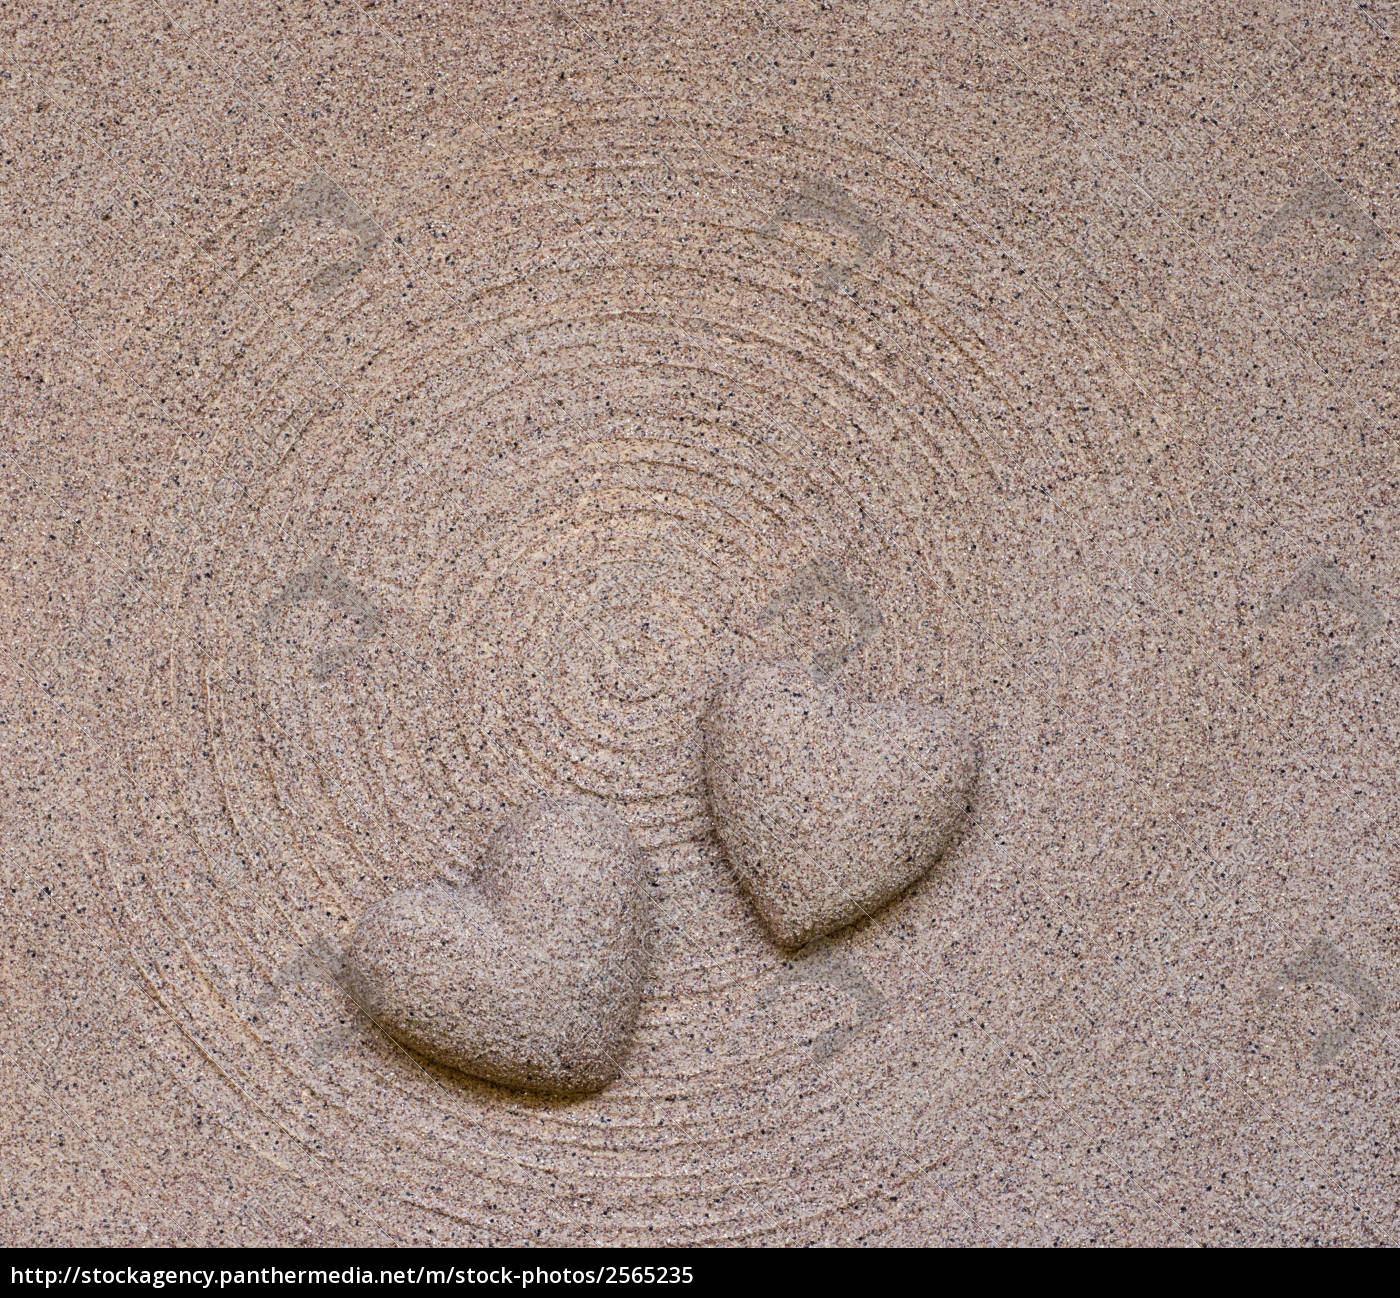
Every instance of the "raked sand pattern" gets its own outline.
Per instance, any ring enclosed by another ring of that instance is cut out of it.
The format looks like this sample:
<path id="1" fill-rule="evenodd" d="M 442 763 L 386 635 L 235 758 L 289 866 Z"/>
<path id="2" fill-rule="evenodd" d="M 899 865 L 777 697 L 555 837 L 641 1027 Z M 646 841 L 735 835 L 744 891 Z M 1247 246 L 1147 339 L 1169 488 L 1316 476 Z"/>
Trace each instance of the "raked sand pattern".
<path id="1" fill-rule="evenodd" d="M 1244 24 L 1233 7 L 667 6 L 347 3 L 328 9 L 156 4 L 0 11 L 0 322 L 4 652 L 0 660 L 0 828 L 7 909 L 0 929 L 1 1237 L 14 1242 L 1380 1243 L 1400 1237 L 1400 885 L 1397 881 L 1396 112 L 1400 13 L 1349 4 L 1269 7 Z M 610 807 L 638 852 L 645 965 L 633 1041 L 605 1089 L 565 1101 L 470 1078 L 406 1050 L 345 989 L 355 926 L 402 889 L 467 884 L 500 826 L 540 799 L 571 796 Z M 972 812 L 940 864 L 875 913 L 793 952 L 773 940 L 725 859 L 707 800 L 701 720 L 722 680 L 757 661 L 790 662 L 850 700 L 948 715 L 979 760 Z"/>

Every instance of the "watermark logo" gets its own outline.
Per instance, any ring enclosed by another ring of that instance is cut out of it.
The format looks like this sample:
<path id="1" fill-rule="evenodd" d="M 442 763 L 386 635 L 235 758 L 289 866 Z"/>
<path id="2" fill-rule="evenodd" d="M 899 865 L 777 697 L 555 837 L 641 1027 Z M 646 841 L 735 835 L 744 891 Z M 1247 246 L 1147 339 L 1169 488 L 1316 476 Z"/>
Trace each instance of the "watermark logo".
<path id="1" fill-rule="evenodd" d="M 791 999 L 795 988 L 805 983 L 825 987 L 832 995 L 832 1001 L 845 1007 L 839 1018 L 814 1038 L 807 1059 L 812 1065 L 823 1066 L 884 1020 L 888 1009 L 887 999 L 869 980 L 846 948 L 829 938 L 818 938 L 798 951 L 760 994 L 758 1005 L 766 1011 L 780 1000 Z"/>
<path id="2" fill-rule="evenodd" d="M 259 244 L 267 244 L 286 232 L 287 228 L 305 222 L 312 222 L 345 231 L 356 241 L 357 247 L 351 255 L 319 268 L 311 278 L 311 287 L 320 299 L 327 298 L 362 270 L 385 237 L 384 227 L 348 194 L 346 190 L 324 173 L 318 172 L 300 186 L 288 201 L 275 211 L 260 227 L 256 237 Z"/>
<path id="3" fill-rule="evenodd" d="M 830 560 L 817 560 L 801 568 L 789 582 L 773 595 L 758 615 L 758 624 L 763 627 L 776 623 L 790 610 L 826 605 L 848 617 L 851 629 L 847 637 L 833 647 L 816 652 L 810 665 L 814 674 L 824 680 L 833 679 L 883 625 L 883 618 L 870 596 L 852 581 L 838 565 Z"/>
<path id="4" fill-rule="evenodd" d="M 270 633 L 277 619 L 290 610 L 320 602 L 349 622 L 352 632 L 350 639 L 323 645 L 312 658 L 311 671 L 314 677 L 324 680 L 346 667 L 352 660 L 357 650 L 383 629 L 384 615 L 367 595 L 345 577 L 330 560 L 307 568 L 292 577 L 281 592 L 264 606 L 259 617 L 260 627 L 264 634 Z"/>
<path id="5" fill-rule="evenodd" d="M 348 962 L 347 953 L 333 939 L 321 935 L 311 939 L 267 984 L 255 1003 L 258 1009 L 264 1013 L 283 998 L 286 990 L 320 984 L 333 991 L 346 992 L 345 978 Z M 339 1023 L 313 1035 L 304 1044 L 304 1052 L 314 1061 L 323 1062 L 340 1056 L 350 1040 L 345 1023 Z"/>
<path id="6" fill-rule="evenodd" d="M 855 240 L 857 251 L 854 260 L 849 262 L 823 262 L 817 273 L 817 287 L 823 294 L 841 291 L 852 277 L 861 271 L 888 237 L 881 227 L 868 215 L 847 190 L 831 181 L 817 177 L 807 177 L 758 231 L 759 238 L 769 241 L 778 238 L 785 224 L 794 223 L 813 229 L 825 229 Z"/>
<path id="7" fill-rule="evenodd" d="M 1377 259 L 1385 241 L 1382 231 L 1336 180 L 1319 173 L 1309 179 L 1260 227 L 1259 240 L 1270 244 L 1290 227 L 1300 223 L 1333 232 L 1348 240 L 1351 246 L 1350 255 L 1313 269 L 1310 280 L 1313 293 L 1321 299 L 1332 299 L 1350 288 Z"/>
<path id="8" fill-rule="evenodd" d="M 1326 984 L 1348 993 L 1357 1003 L 1357 1017 L 1350 1026 L 1337 1026 L 1321 1034 L 1314 1046 L 1313 1055 L 1316 1062 L 1325 1065 L 1334 1059 L 1369 1026 L 1376 1022 L 1392 1002 L 1369 974 L 1344 956 L 1330 940 L 1319 935 L 1298 957 L 1283 963 L 1259 993 L 1259 1004 L 1266 1008 L 1274 1006 L 1289 986 Z"/>
<path id="9" fill-rule="evenodd" d="M 1350 661 L 1356 659 L 1375 635 L 1386 625 L 1387 618 L 1376 602 L 1342 572 L 1337 562 L 1319 557 L 1306 562 L 1285 585 L 1269 599 L 1261 616 L 1261 625 L 1269 626 L 1285 612 L 1311 602 L 1330 604 L 1352 617 L 1356 623 L 1354 632 L 1345 639 L 1320 651 L 1313 664 L 1314 672 L 1325 678 L 1334 674 Z"/>

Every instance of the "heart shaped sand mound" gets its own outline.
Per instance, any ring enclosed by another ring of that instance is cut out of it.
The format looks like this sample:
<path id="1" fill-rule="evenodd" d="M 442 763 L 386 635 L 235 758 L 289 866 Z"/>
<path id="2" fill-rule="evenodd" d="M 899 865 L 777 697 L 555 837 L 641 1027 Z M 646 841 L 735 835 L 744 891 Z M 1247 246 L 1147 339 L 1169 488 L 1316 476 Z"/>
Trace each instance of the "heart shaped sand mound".
<path id="1" fill-rule="evenodd" d="M 501 827 L 466 888 L 440 883 L 405 890 L 370 908 L 357 928 L 347 960 L 348 985 L 369 1014 L 398 1042 L 439 1063 L 506 1086 L 563 1094 L 596 1091 L 616 1077 L 636 1020 L 643 978 L 641 859 L 625 825 L 609 808 L 590 799 L 573 797 L 539 802 Z"/>
<path id="2" fill-rule="evenodd" d="M 797 947 L 874 912 L 924 874 L 952 841 L 966 812 L 977 765 L 971 744 L 942 713 L 910 705 L 873 705 L 850 702 L 812 678 L 799 663 L 777 663 L 748 668 L 721 687 L 704 720 L 704 760 L 712 812 L 727 858 L 772 936 L 786 947 Z"/>

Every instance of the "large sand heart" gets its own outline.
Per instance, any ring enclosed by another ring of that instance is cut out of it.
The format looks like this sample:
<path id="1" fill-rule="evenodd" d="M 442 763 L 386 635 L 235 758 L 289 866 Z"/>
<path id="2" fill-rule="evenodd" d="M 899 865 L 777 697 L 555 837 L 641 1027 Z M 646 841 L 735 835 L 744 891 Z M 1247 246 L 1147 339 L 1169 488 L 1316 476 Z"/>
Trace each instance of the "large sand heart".
<path id="1" fill-rule="evenodd" d="M 407 889 L 370 908 L 356 930 L 347 961 L 348 984 L 368 1013 L 397 1041 L 439 1063 L 502 1085 L 561 1094 L 597 1091 L 616 1076 L 636 1021 L 643 974 L 642 861 L 625 825 L 609 808 L 592 800 L 575 797 L 540 802 L 503 825 L 465 888 L 442 883 Z"/>
<path id="2" fill-rule="evenodd" d="M 704 760 L 712 812 L 727 857 L 769 931 L 783 946 L 796 947 L 874 912 L 924 874 L 951 842 L 966 812 L 977 765 L 971 744 L 940 713 L 909 705 L 880 706 L 849 702 L 813 679 L 798 663 L 753 666 L 726 682 L 713 701 L 704 720 Z"/>

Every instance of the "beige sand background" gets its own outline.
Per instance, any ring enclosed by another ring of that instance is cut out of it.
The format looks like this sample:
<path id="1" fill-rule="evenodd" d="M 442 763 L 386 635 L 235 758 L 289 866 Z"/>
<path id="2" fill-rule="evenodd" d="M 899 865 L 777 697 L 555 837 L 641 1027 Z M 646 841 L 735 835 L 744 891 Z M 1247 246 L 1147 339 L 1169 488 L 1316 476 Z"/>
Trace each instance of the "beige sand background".
<path id="1" fill-rule="evenodd" d="M 4 655 L 0 655 L 1 1236 L 8 1242 L 1396 1242 L 1400 1015 L 1397 886 L 1396 186 L 1400 7 L 1383 1 L 1294 5 L 744 5 L 150 3 L 0 6 L 0 289 Z M 616 1085 L 575 1104 L 529 1099 L 420 1066 L 373 1030 L 323 973 L 370 902 L 439 874 L 459 879 L 509 808 L 569 786 L 608 797 L 646 849 L 653 963 L 635 1046 Z M 715 848 L 699 785 L 698 709 L 730 663 L 798 655 L 857 697 L 959 707 L 987 754 L 975 818 L 953 859 L 894 906 L 791 963 L 766 938 Z"/>

